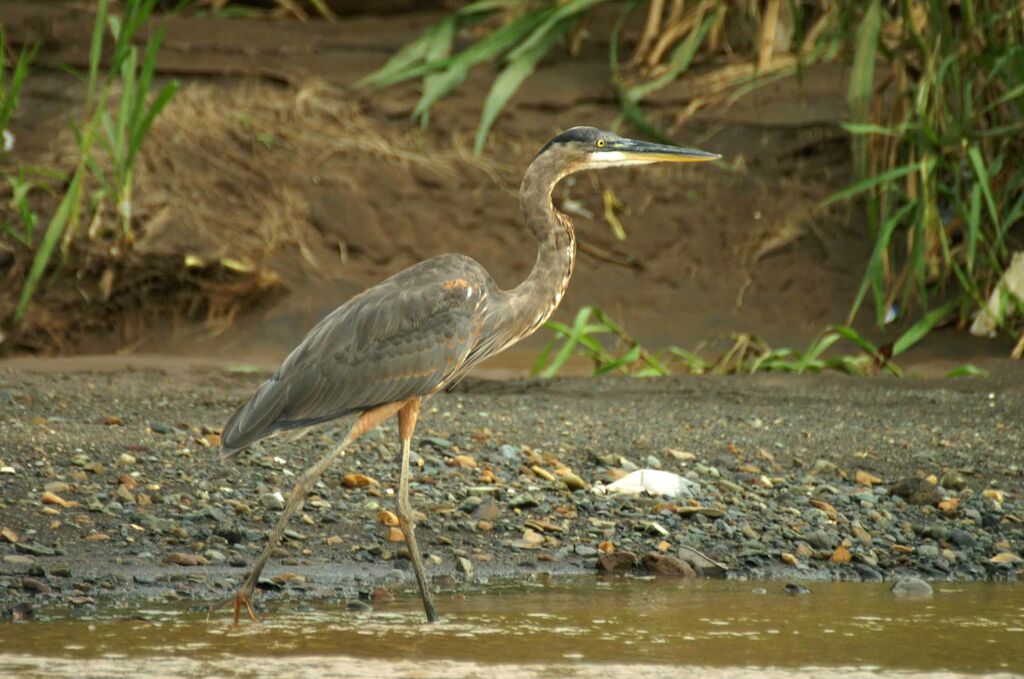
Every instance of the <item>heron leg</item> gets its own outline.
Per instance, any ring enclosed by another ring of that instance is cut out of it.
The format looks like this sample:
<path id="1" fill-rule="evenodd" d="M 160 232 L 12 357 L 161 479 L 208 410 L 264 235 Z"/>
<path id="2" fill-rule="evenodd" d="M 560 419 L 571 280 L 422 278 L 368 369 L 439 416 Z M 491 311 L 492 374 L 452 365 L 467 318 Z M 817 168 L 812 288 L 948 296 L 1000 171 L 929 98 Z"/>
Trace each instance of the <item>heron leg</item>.
<path id="1" fill-rule="evenodd" d="M 212 607 L 211 612 L 233 602 L 234 607 L 233 623 L 238 623 L 242 606 L 246 609 L 252 622 L 258 622 L 251 601 L 258 580 L 273 551 L 281 540 L 291 516 L 303 506 L 307 494 L 333 461 L 343 454 L 346 448 L 355 440 L 400 410 L 407 402 L 399 402 L 383 405 L 365 412 L 355 421 L 344 439 L 319 461 L 300 475 L 285 507 L 268 539 L 267 544 L 236 596 Z"/>
<path id="2" fill-rule="evenodd" d="M 417 398 L 407 402 L 398 413 L 399 431 L 402 448 L 402 455 L 399 488 L 397 503 L 397 513 L 419 588 L 428 622 L 436 622 L 438 618 L 426 578 L 425 570 L 415 536 L 414 516 L 409 499 L 411 440 L 416 425 L 421 399 Z"/>

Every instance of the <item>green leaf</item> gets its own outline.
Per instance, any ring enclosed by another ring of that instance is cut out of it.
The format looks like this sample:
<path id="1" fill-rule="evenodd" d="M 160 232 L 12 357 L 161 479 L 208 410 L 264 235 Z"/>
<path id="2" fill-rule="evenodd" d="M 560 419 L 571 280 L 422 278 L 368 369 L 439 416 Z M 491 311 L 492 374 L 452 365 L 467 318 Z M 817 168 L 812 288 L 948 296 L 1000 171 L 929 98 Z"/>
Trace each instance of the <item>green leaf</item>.
<path id="1" fill-rule="evenodd" d="M 968 156 L 982 190 L 992 223 L 997 232 L 1000 230 L 1000 216 L 994 199 L 991 190 L 988 172 L 981 154 L 980 148 L 976 144 L 972 144 L 968 150 Z"/>
<path id="2" fill-rule="evenodd" d="M 972 364 L 964 364 L 950 371 L 946 375 L 946 377 L 951 378 L 974 376 L 978 376 L 985 377 L 989 375 L 988 371 L 977 367 Z"/>
<path id="3" fill-rule="evenodd" d="M 909 164 L 891 169 L 879 174 L 860 181 L 849 187 L 830 196 L 819 203 L 819 208 L 823 208 L 834 203 L 843 201 L 870 190 L 875 187 L 886 184 L 921 169 L 923 164 L 919 162 Z"/>
<path id="4" fill-rule="evenodd" d="M 510 56 L 510 61 L 494 81 L 484 102 L 480 122 L 474 142 L 474 154 L 479 155 L 482 151 L 488 134 L 500 112 L 525 80 L 535 71 L 537 65 L 555 43 L 563 37 L 570 25 L 568 21 L 564 21 L 554 29 L 546 32 L 543 40 L 533 42 L 531 50 L 524 52 L 518 50 Z"/>
<path id="5" fill-rule="evenodd" d="M 935 328 L 939 324 L 946 319 L 949 315 L 959 304 L 960 299 L 954 299 L 940 307 L 929 312 L 913 325 L 893 343 L 892 356 L 900 355 L 912 347 Z"/>
<path id="6" fill-rule="evenodd" d="M 873 97 L 875 68 L 882 22 L 881 0 L 870 0 L 864 16 L 857 30 L 854 62 L 851 70 L 847 96 L 848 104 L 856 122 L 863 122 L 868 119 L 870 103 Z M 867 149 L 863 141 L 855 136 L 853 142 L 857 176 L 864 177 L 867 171 Z"/>

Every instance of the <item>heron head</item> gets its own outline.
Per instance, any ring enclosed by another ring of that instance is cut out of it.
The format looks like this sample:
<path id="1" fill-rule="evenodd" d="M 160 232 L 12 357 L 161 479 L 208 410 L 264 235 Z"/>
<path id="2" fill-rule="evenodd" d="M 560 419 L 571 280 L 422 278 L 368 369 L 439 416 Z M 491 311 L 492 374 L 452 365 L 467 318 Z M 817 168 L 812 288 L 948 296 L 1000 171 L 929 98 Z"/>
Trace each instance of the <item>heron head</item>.
<path id="1" fill-rule="evenodd" d="M 538 158 L 550 154 L 559 158 L 564 166 L 571 172 L 582 170 L 667 162 L 704 162 L 719 159 L 721 155 L 689 148 L 624 138 L 611 132 L 592 127 L 579 126 L 568 129 L 550 140 L 538 154 Z"/>

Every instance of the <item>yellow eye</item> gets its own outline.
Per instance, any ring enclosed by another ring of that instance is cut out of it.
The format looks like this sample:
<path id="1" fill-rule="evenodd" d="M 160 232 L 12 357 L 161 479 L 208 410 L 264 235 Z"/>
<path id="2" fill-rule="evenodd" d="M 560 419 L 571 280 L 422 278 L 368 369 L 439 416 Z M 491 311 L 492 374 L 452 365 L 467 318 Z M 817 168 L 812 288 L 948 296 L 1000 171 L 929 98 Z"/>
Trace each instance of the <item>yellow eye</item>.
<path id="1" fill-rule="evenodd" d="M 599 149 L 600 148 L 604 147 L 606 143 L 604 139 L 599 139 L 596 141 L 596 145 Z"/>

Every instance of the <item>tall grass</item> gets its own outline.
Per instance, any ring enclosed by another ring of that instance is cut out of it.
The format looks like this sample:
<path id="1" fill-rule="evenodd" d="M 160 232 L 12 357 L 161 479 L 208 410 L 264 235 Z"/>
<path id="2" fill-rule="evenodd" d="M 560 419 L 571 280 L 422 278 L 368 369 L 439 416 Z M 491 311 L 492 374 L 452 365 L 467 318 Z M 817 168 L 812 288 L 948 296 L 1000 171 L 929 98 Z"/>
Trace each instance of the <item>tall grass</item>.
<path id="1" fill-rule="evenodd" d="M 177 81 L 166 84 L 150 99 L 157 54 L 163 32 L 155 32 L 141 56 L 133 41 L 151 14 L 155 0 L 123 0 L 121 16 L 109 14 L 108 0 L 99 0 L 90 47 L 85 120 L 79 125 L 73 125 L 80 157 L 69 177 L 63 194 L 40 239 L 33 239 L 34 253 L 31 266 L 22 287 L 14 317 L 15 323 L 22 320 L 30 302 L 60 248 L 65 256 L 81 229 L 84 213 L 91 226 L 89 238 L 113 238 L 123 245 L 130 245 L 134 237 L 131 209 L 132 169 L 139 148 L 153 121 L 177 90 Z M 103 227 L 105 201 L 114 201 L 120 219 L 117 230 Z M 83 206 L 88 190 L 98 184 L 90 206 Z M 104 42 L 111 43 L 104 61 Z"/>
<path id="2" fill-rule="evenodd" d="M 31 63 L 38 49 L 38 44 L 20 51 L 10 74 L 6 65 L 7 47 L 4 33 L 0 29 L 0 160 L 8 155 L 13 149 L 16 142 L 15 136 L 9 128 Z M 10 190 L 9 206 L 20 223 L 20 227 L 5 212 L 0 225 L 0 233 L 15 239 L 27 246 L 31 241 L 38 218 L 29 205 L 29 195 L 35 185 L 23 176 L 8 176 L 4 178 Z"/>
<path id="3" fill-rule="evenodd" d="M 722 58 L 723 67 L 708 75 L 685 115 L 691 115 L 703 106 L 726 98 L 738 87 L 750 89 L 784 73 L 793 73 L 806 59 L 819 59 L 836 52 L 830 41 L 823 41 L 826 12 L 795 12 L 799 38 L 784 55 L 774 53 L 775 31 L 766 31 L 755 40 L 757 57 L 740 63 L 731 56 L 735 51 L 725 38 L 723 29 L 727 15 L 756 21 L 773 13 L 777 17 L 781 0 L 769 0 L 766 7 L 754 0 L 704 0 L 694 3 L 651 1 L 642 37 L 627 64 L 619 63 L 619 34 L 625 19 L 643 3 L 634 0 L 624 3 L 608 0 L 479 0 L 451 13 L 400 50 L 383 67 L 359 80 L 356 87 L 383 87 L 418 77 L 423 81 L 422 95 L 412 114 L 421 124 L 428 124 L 431 107 L 462 84 L 472 68 L 495 63 L 499 68 L 483 105 L 473 150 L 479 154 L 497 117 L 524 81 L 533 73 L 540 62 L 561 44 L 571 51 L 588 16 L 603 8 L 621 12 L 609 40 L 613 80 L 626 119 L 651 136 L 661 137 L 660 131 L 643 115 L 642 100 L 682 76 L 700 59 Z M 460 36 L 473 36 L 463 50 L 456 49 Z"/>
<path id="4" fill-rule="evenodd" d="M 871 0 L 862 14 L 849 17 L 859 22 L 849 93 L 853 121 L 845 127 L 851 133 L 858 183 L 828 200 L 832 202 L 860 195 L 865 199 L 874 248 L 851 311 L 851 318 L 870 294 L 878 322 L 908 312 L 913 305 L 927 311 L 938 300 L 956 297 L 962 323 L 973 312 L 984 313 L 984 301 L 997 285 L 1014 249 L 1024 247 L 1024 236 L 1018 228 L 1024 216 L 1024 13 L 1018 4 L 989 0 L 970 0 L 954 5 L 941 1 L 884 3 Z"/>
<path id="5" fill-rule="evenodd" d="M 1024 58 L 1024 16 L 1019 3 L 996 0 L 907 0 L 830 3 L 772 0 L 660 0 L 616 2 L 609 0 L 480 0 L 450 14 L 357 84 L 363 87 L 382 87 L 413 78 L 423 78 L 422 96 L 412 115 L 426 125 L 431 107 L 463 82 L 470 69 L 489 63 L 501 64 L 483 107 L 474 147 L 480 154 L 497 116 L 527 77 L 559 44 L 571 51 L 586 17 L 602 9 L 621 12 L 607 37 L 612 81 L 624 119 L 648 137 L 663 138 L 662 129 L 648 119 L 643 106 L 646 97 L 688 74 L 694 95 L 672 122 L 677 126 L 708 104 L 731 101 L 772 80 L 800 72 L 807 64 L 843 59 L 851 65 L 847 96 L 854 184 L 825 201 L 824 206 L 855 198 L 864 198 L 873 250 L 847 320 L 848 325 L 870 297 L 879 325 L 896 318 L 923 318 L 929 310 L 954 298 L 961 326 L 972 313 L 988 313 L 985 299 L 998 290 L 1019 311 L 1024 303 L 999 284 L 1012 253 L 1024 244 L 1019 225 L 1024 217 Z M 646 8 L 642 32 L 629 57 L 620 58 L 621 32 L 630 15 Z M 730 44 L 729 22 L 750 28 L 739 39 Z M 1012 315 L 1001 314 L 996 324 L 1009 331 Z M 469 43 L 457 50 L 460 37 Z"/>

